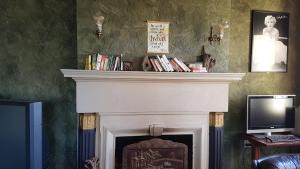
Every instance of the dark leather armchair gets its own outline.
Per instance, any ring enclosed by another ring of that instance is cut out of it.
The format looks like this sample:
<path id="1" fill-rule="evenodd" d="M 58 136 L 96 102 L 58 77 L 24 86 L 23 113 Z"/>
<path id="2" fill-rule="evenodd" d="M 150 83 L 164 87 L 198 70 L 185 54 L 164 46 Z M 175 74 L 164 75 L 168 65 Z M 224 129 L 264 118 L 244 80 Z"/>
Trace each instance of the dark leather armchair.
<path id="1" fill-rule="evenodd" d="M 300 154 L 277 154 L 279 155 L 274 155 L 261 158 L 253 161 L 253 169 L 300 169 Z"/>

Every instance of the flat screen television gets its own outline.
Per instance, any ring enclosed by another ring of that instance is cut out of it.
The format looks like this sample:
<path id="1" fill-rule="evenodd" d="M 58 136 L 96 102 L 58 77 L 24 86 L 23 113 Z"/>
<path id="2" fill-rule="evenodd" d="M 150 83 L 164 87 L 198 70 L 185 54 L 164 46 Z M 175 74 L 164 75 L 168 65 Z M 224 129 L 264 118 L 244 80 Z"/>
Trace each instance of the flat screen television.
<path id="1" fill-rule="evenodd" d="M 295 124 L 295 101 L 296 95 L 247 95 L 247 120 L 246 133 L 264 133 L 267 135 L 271 135 L 272 132 L 282 132 L 293 131 Z"/>
<path id="2" fill-rule="evenodd" d="M 0 168 L 7 169 L 42 169 L 42 102 L 12 101 L 0 101 Z"/>

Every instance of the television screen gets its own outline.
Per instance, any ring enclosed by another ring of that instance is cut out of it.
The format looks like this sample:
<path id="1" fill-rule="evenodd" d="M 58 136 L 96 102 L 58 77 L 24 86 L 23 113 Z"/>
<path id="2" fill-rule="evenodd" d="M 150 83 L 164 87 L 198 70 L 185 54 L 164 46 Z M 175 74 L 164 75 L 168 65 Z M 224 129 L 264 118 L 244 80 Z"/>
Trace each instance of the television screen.
<path id="1" fill-rule="evenodd" d="M 247 133 L 264 133 L 277 132 L 290 131 L 294 128 L 295 124 L 294 120 L 295 118 L 295 95 L 249 95 L 247 98 Z"/>

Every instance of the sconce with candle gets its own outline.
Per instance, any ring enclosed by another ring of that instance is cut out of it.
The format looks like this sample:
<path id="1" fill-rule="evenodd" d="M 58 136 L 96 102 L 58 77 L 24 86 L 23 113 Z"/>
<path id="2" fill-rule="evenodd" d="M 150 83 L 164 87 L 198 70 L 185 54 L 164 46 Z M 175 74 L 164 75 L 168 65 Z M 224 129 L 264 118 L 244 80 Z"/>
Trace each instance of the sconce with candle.
<path id="1" fill-rule="evenodd" d="M 93 17 L 97 27 L 96 34 L 99 40 L 102 36 L 103 34 L 103 28 L 102 30 L 104 20 L 104 16 L 100 15 L 97 15 L 93 16 Z"/>
<path id="2" fill-rule="evenodd" d="M 211 26 L 210 31 L 210 37 L 209 35 L 208 40 L 212 46 L 213 41 L 214 42 L 218 42 L 219 44 L 222 39 L 223 39 L 224 35 L 225 29 L 228 29 L 229 27 L 229 22 L 227 21 L 223 21 L 219 24 L 218 25 L 218 32 L 214 34 L 213 31 L 213 26 Z"/>

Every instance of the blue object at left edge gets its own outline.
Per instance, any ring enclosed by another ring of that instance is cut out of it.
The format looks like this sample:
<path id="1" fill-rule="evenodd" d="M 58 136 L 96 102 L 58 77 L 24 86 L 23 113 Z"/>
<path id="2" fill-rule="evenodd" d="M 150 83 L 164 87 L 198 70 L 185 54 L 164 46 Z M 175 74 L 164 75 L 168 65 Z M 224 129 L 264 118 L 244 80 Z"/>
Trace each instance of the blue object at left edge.
<path id="1" fill-rule="evenodd" d="M 43 169 L 42 157 L 43 159 L 42 151 L 43 153 L 42 140 L 42 102 L 22 101 L 0 101 L 0 164 L 1 168 L 6 169 Z"/>

